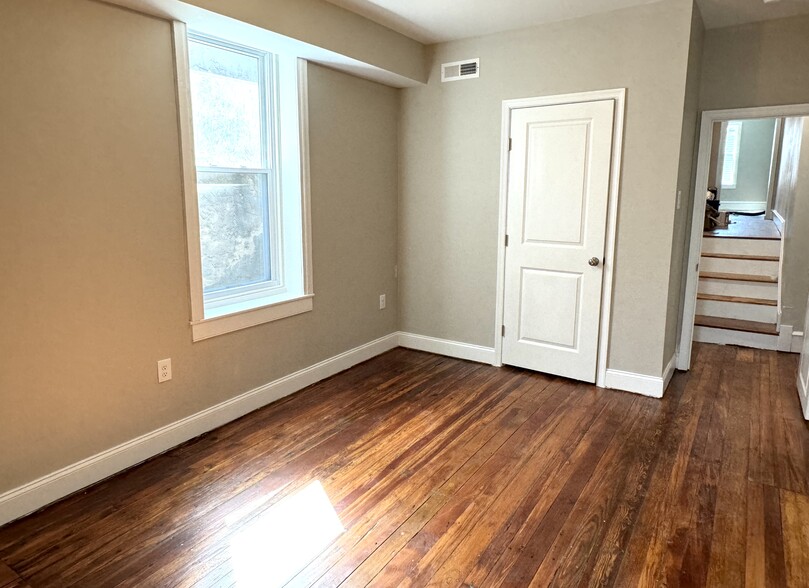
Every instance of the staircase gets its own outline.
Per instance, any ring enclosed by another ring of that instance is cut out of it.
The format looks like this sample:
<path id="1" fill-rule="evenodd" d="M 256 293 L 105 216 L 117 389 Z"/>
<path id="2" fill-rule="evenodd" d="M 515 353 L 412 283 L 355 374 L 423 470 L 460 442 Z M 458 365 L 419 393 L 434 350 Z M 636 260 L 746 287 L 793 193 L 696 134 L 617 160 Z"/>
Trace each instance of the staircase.
<path id="1" fill-rule="evenodd" d="M 778 297 L 779 259 L 781 248 L 780 237 L 754 238 L 724 237 L 706 233 L 703 238 L 694 333 L 694 341 L 743 346 L 774 350 L 778 348 L 777 301 Z"/>

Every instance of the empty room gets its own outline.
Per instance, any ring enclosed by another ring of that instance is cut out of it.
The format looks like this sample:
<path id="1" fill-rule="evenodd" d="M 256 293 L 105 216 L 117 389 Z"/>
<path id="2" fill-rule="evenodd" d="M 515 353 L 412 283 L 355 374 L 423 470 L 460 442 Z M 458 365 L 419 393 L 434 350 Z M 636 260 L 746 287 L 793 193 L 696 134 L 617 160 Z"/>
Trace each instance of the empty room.
<path id="1" fill-rule="evenodd" d="M 809 148 L 809 2 L 805 0 L 446 0 L 1 0 L 0 10 L 0 301 L 6 310 L 0 325 L 0 588 L 411 586 L 809 587 Z"/>

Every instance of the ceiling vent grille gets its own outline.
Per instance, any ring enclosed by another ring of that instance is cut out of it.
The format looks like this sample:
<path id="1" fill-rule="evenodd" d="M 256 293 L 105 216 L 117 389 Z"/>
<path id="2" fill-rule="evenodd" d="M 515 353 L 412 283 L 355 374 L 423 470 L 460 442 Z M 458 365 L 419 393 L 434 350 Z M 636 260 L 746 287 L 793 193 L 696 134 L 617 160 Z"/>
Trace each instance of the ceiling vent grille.
<path id="1" fill-rule="evenodd" d="M 442 64 L 442 76 L 441 78 L 442 82 L 448 82 L 471 78 L 478 78 L 480 75 L 480 58 L 472 59 Z"/>

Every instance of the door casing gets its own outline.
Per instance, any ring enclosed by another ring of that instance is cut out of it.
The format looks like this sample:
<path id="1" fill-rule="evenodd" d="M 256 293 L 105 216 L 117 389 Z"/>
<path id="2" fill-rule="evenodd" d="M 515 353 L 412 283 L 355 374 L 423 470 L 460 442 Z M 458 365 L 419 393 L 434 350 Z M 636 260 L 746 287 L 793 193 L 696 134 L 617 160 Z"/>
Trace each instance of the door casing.
<path id="1" fill-rule="evenodd" d="M 614 100 L 615 104 L 612 155 L 610 173 L 605 250 L 603 265 L 602 308 L 599 332 L 596 385 L 601 387 L 605 385 L 609 347 L 617 221 L 626 96 L 626 88 L 510 100 L 502 102 L 500 178 L 499 199 L 497 273 L 495 332 L 495 365 L 502 366 L 502 330 L 504 318 L 505 263 L 506 251 L 505 243 L 508 199 L 509 167 L 509 144 L 512 113 L 517 109 L 608 100 Z"/>

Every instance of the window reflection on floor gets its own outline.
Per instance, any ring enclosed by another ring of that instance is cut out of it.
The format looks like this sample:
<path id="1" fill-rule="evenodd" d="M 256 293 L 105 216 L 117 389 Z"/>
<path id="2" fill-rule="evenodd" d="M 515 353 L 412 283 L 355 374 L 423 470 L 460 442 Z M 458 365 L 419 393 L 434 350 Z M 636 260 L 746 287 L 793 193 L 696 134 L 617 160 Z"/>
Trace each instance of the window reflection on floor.
<path id="1" fill-rule="evenodd" d="M 319 554 L 345 530 L 320 482 L 314 481 L 296 493 L 285 498 L 270 508 L 237 534 L 230 542 L 232 568 L 237 587 L 242 588 L 282 586 Z"/>

